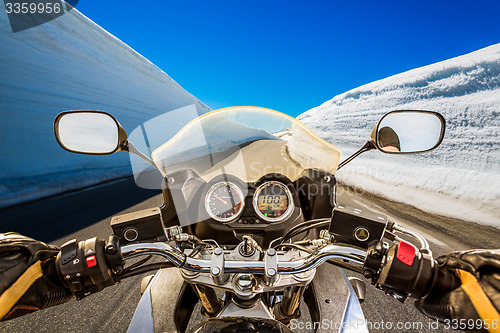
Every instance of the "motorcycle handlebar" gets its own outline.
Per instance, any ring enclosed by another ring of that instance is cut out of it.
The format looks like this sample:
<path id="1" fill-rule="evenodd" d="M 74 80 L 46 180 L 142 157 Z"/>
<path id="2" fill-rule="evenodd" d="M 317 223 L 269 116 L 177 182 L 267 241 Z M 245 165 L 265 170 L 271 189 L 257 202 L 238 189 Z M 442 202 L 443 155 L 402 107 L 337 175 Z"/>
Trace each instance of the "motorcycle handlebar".
<path id="1" fill-rule="evenodd" d="M 295 274 L 310 270 L 331 259 L 351 261 L 362 266 L 365 260 L 366 251 L 346 246 L 335 245 L 331 244 L 319 249 L 305 258 L 287 261 L 277 261 L 277 274 Z M 163 256 L 177 267 L 191 271 L 201 273 L 210 273 L 212 266 L 212 260 L 198 259 L 189 257 L 177 249 L 165 243 L 141 243 L 137 244 L 127 245 L 122 247 L 122 254 L 125 260 L 146 254 L 157 254 Z M 251 260 L 247 261 L 239 260 L 226 260 L 223 267 L 224 273 L 242 273 L 265 274 L 266 260 Z"/>
<path id="2" fill-rule="evenodd" d="M 324 246 L 302 258 L 286 260 L 272 248 L 265 251 L 263 260 L 224 260 L 223 248 L 214 248 L 211 259 L 201 259 L 190 257 L 171 245 L 162 242 L 152 243 L 141 243 L 126 245 L 120 248 L 116 236 L 112 236 L 108 242 L 95 238 L 80 242 L 73 240 L 63 245 L 56 261 L 61 280 L 79 299 L 115 283 L 122 277 L 132 276 L 132 272 L 123 269 L 124 260 L 144 255 L 154 254 L 162 256 L 176 267 L 198 273 L 208 273 L 213 275 L 239 273 L 264 274 L 266 278 L 273 278 L 278 274 L 296 274 L 311 270 L 330 260 L 336 261 L 341 266 L 349 261 L 351 269 L 362 271 L 366 278 L 371 278 L 373 284 L 400 300 L 405 300 L 408 296 L 417 299 L 426 297 L 431 294 L 452 290 L 460 285 L 459 279 L 453 274 L 438 267 L 430 252 L 424 249 L 420 251 L 409 243 L 402 241 L 389 248 L 384 248 L 382 241 L 370 246 L 367 251 L 345 245 L 331 244 Z M 143 268 L 158 269 L 163 263 Z"/>
<path id="3" fill-rule="evenodd" d="M 442 293 L 456 288 L 460 285 L 460 281 L 453 273 L 440 269 L 429 251 L 416 249 L 409 243 L 402 241 L 377 256 L 378 250 L 374 250 L 373 246 L 366 252 L 360 249 L 342 245 L 329 244 L 308 255 L 304 258 L 285 261 L 277 261 L 277 274 L 294 274 L 304 272 L 315 268 L 327 261 L 332 259 L 343 263 L 347 261 L 363 266 L 362 270 L 367 278 L 372 278 L 373 283 L 397 299 L 404 301 L 408 296 L 416 299 L 426 297 L 431 294 Z M 157 254 L 164 257 L 177 267 L 199 273 L 212 273 L 213 260 L 192 258 L 187 256 L 179 250 L 165 243 L 140 243 L 121 247 L 124 260 L 147 254 Z M 239 273 L 266 274 L 266 255 L 263 260 L 231 260 L 223 261 L 222 273 Z M 415 251 L 411 255 L 407 253 L 405 258 L 399 255 L 403 246 L 410 247 Z"/>

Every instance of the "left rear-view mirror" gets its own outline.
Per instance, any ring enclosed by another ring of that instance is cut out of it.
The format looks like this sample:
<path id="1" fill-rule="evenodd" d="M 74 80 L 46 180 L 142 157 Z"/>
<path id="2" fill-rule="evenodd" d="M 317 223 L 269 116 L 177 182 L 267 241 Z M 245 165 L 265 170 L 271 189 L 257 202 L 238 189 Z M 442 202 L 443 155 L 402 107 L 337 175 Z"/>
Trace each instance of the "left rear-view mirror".
<path id="1" fill-rule="evenodd" d="M 111 154 L 117 151 L 127 149 L 127 135 L 125 131 L 115 118 L 105 112 L 89 110 L 79 110 L 75 111 L 67 111 L 59 113 L 55 119 L 54 126 L 55 135 L 58 142 L 61 147 L 68 151 L 76 153 L 96 155 L 102 155 Z"/>
<path id="2" fill-rule="evenodd" d="M 392 111 L 383 116 L 374 130 L 374 136 L 372 139 L 377 149 L 385 153 L 400 154 L 405 154 L 426 152 L 436 148 L 443 140 L 445 129 L 445 121 L 443 116 L 437 112 L 427 111 L 416 111 L 406 110 L 404 111 Z"/>

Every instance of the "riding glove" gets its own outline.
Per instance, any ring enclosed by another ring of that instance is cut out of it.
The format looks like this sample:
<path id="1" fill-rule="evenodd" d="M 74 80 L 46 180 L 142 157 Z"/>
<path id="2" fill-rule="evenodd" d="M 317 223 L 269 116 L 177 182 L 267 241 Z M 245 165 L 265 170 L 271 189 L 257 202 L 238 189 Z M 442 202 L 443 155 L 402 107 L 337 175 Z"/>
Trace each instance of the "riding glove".
<path id="1" fill-rule="evenodd" d="M 500 249 L 495 250 L 473 250 L 453 252 L 437 258 L 439 266 L 452 272 L 458 276 L 462 282 L 461 286 L 444 294 L 430 295 L 422 300 L 415 302 L 417 309 L 425 315 L 461 329 L 487 330 L 489 332 L 500 332 Z"/>
<path id="2" fill-rule="evenodd" d="M 58 279 L 54 262 L 59 251 L 58 247 L 46 244 L 16 233 L 0 233 L 0 320 L 6 320 L 21 316 L 28 313 L 63 303 L 72 298 L 72 294 Z"/>

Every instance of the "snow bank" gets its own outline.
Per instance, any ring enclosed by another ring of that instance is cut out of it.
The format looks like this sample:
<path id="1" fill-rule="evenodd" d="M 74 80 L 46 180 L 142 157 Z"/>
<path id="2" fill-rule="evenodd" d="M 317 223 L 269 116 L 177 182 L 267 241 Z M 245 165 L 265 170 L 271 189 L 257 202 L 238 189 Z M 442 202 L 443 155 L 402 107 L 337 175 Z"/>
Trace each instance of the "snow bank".
<path id="1" fill-rule="evenodd" d="M 0 11 L 0 110 L 1 114 L 0 131 L 0 141 L 2 145 L 2 153 L 0 157 L 0 207 L 6 206 L 89 185 L 120 176 L 131 174 L 129 155 L 122 152 L 109 156 L 90 156 L 67 153 L 57 145 L 53 132 L 53 119 L 60 111 L 72 109 L 94 109 L 107 111 L 114 115 L 128 132 L 150 119 L 168 111 L 194 104 L 200 115 L 210 109 L 187 92 L 166 74 L 142 56 L 74 9 L 61 17 L 37 27 L 17 33 L 12 33 L 5 11 Z"/>
<path id="2" fill-rule="evenodd" d="M 354 161 L 338 173 L 338 178 L 346 183 L 358 186 L 370 192 L 411 204 L 423 210 L 468 220 L 500 228 L 500 43 L 472 53 L 413 70 L 365 85 L 342 94 L 297 117 L 322 137 L 343 149 L 344 158 L 360 147 L 369 136 L 372 128 L 384 113 L 398 109 L 418 109 L 438 111 L 444 115 L 447 125 L 444 141 L 435 151 L 426 154 L 405 156 L 394 156 L 376 151 L 367 153 Z"/>

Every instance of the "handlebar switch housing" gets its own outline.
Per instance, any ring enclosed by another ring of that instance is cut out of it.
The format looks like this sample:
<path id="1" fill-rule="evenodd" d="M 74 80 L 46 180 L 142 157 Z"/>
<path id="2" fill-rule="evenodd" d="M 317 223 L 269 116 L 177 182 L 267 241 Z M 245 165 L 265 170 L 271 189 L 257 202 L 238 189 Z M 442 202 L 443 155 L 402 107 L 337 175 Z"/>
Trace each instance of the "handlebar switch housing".
<path id="1" fill-rule="evenodd" d="M 433 292 L 446 291 L 454 288 L 460 283 L 453 274 L 447 272 L 439 268 L 430 251 L 420 251 L 414 245 L 403 240 L 398 243 L 390 247 L 385 246 L 380 242 L 370 244 L 363 269 L 365 277 L 371 278 L 374 285 L 378 288 L 383 290 L 389 295 L 403 302 L 409 297 L 416 299 L 424 298 Z"/>
<path id="2" fill-rule="evenodd" d="M 106 259 L 108 263 L 110 268 L 112 269 L 115 274 L 120 274 L 123 270 L 124 262 L 123 257 L 121 253 L 120 242 L 120 238 L 115 235 L 111 235 L 108 239 L 108 241 L 105 246 Z"/>
<path id="3" fill-rule="evenodd" d="M 367 279 L 371 279 L 373 284 L 375 284 L 379 275 L 387 249 L 381 241 L 373 241 L 368 247 L 364 265 L 363 268 L 363 274 Z"/>
<path id="4" fill-rule="evenodd" d="M 376 283 L 390 294 L 395 294 L 398 300 L 404 301 L 404 295 L 414 298 L 420 298 L 426 295 L 434 278 L 435 268 L 434 260 L 430 254 L 420 252 L 415 246 L 403 240 L 401 240 L 397 245 L 393 246 L 388 250 L 385 258 L 385 262 L 381 270 Z"/>
<path id="5" fill-rule="evenodd" d="M 78 242 L 74 239 L 62 245 L 61 250 L 56 259 L 56 266 L 62 282 L 76 297 L 79 300 L 93 293 L 100 291 L 106 287 L 112 285 L 117 282 L 112 266 L 117 270 L 123 269 L 123 260 L 118 242 L 118 238 L 112 236 L 107 244 L 102 239 L 97 237 Z"/>

